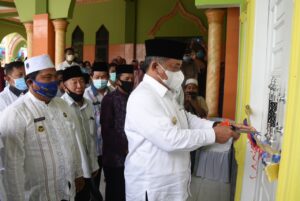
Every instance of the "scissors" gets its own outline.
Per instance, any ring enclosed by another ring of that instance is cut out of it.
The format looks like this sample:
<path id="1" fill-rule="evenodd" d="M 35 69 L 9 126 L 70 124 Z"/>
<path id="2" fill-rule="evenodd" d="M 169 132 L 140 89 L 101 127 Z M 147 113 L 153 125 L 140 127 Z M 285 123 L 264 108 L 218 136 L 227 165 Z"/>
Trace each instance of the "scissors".
<path id="1" fill-rule="evenodd" d="M 241 134 L 248 134 L 261 135 L 260 132 L 247 129 L 240 129 L 232 125 L 231 124 L 231 129 L 235 132 Z"/>
<path id="2" fill-rule="evenodd" d="M 247 129 L 241 129 L 233 125 L 227 120 L 224 121 L 219 124 L 223 126 L 228 126 L 235 132 L 241 134 L 248 134 L 261 135 L 260 132 Z"/>

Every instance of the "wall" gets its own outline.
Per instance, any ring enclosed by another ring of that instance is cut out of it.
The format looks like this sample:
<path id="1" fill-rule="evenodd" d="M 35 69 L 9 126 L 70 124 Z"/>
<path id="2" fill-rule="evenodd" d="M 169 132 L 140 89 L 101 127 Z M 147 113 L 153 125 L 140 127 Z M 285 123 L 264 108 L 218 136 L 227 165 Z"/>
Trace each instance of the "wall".
<path id="1" fill-rule="evenodd" d="M 125 0 L 112 0 L 107 2 L 91 4 L 76 4 L 74 9 L 73 18 L 69 20 L 70 24 L 68 25 L 67 34 L 67 40 L 66 42 L 67 46 L 71 46 L 71 41 L 72 33 L 78 24 L 84 32 L 84 44 L 88 45 L 95 44 L 97 30 L 103 25 L 108 29 L 109 33 L 109 44 L 121 44 L 125 43 Z"/>
<path id="2" fill-rule="evenodd" d="M 26 32 L 24 26 L 21 24 L 17 24 L 17 23 L 4 20 L 0 20 L 0 28 L 1 26 L 0 33 L 0 43 L 4 37 L 9 34 L 12 33 L 16 32 L 23 36 L 25 39 L 26 37 Z"/>
<path id="3" fill-rule="evenodd" d="M 33 16 L 36 14 L 41 14 L 48 13 L 51 19 L 66 18 L 72 17 L 72 12 L 74 7 L 75 1 L 76 0 L 14 0 L 20 19 L 21 22 L 29 22 L 33 21 Z"/>
<path id="4" fill-rule="evenodd" d="M 76 4 L 74 10 L 73 17 L 70 21 L 67 31 L 67 46 L 71 46 L 71 39 L 72 33 L 78 24 L 85 34 L 84 39 L 85 49 L 84 58 L 90 60 L 94 58 L 94 53 L 95 39 L 95 35 L 100 26 L 104 24 L 109 31 L 109 41 L 110 47 L 109 51 L 110 59 L 118 55 L 125 57 L 129 60 L 133 59 L 134 50 L 135 50 L 134 42 L 136 42 L 136 55 L 138 59 L 144 59 L 144 48 L 143 44 L 145 40 L 151 38 L 149 32 L 160 18 L 170 13 L 176 4 L 177 0 L 168 0 L 163 3 L 159 0 L 147 1 L 149 0 L 139 0 L 137 4 L 136 14 L 137 18 L 135 20 L 134 13 L 135 11 L 132 2 L 127 2 L 123 0 L 111 0 L 106 2 L 91 4 Z M 157 32 L 155 36 L 159 37 L 166 36 L 172 37 L 181 36 L 185 36 L 189 37 L 202 35 L 198 27 L 191 21 L 178 14 L 176 16 L 166 21 Z M 181 2 L 186 10 L 199 18 L 205 27 L 207 27 L 207 21 L 204 12 L 196 8 L 193 0 L 182 0 Z M 206 40 L 208 36 L 204 35 L 204 39 Z M 131 25 L 136 22 L 136 27 Z M 225 40 L 225 31 L 224 33 L 224 42 Z"/>
<path id="5" fill-rule="evenodd" d="M 168 14 L 173 8 L 178 0 L 169 0 L 164 3 L 159 0 L 151 0 L 153 1 L 145 0 L 139 0 L 138 4 L 137 39 L 137 43 L 143 43 L 145 39 L 149 39 L 148 33 L 155 24 L 157 20 L 161 17 Z M 158 32 L 156 36 L 198 36 L 201 34 L 193 22 L 189 21 L 178 15 L 174 18 L 172 18 L 165 23 Z M 207 27 L 207 20 L 205 15 L 203 11 L 196 8 L 194 4 L 194 0 L 181 0 L 182 4 L 187 11 L 199 17 L 205 27 Z"/>

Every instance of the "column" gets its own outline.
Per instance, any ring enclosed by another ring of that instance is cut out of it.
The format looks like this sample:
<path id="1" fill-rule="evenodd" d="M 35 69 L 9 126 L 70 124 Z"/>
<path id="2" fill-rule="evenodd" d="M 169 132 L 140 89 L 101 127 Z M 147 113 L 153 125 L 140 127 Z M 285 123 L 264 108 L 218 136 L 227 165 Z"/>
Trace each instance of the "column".
<path id="1" fill-rule="evenodd" d="M 206 94 L 206 101 L 208 106 L 209 112 L 208 117 L 218 117 L 219 94 L 220 82 L 220 71 L 222 44 L 222 27 L 225 11 L 226 10 L 220 9 L 208 9 L 205 13 L 207 17 L 208 21 L 208 55 L 207 53 L 208 61 L 207 71 Z"/>
<path id="2" fill-rule="evenodd" d="M 57 68 L 58 64 L 59 64 L 64 61 L 64 54 L 66 35 L 66 30 L 68 23 L 65 19 L 57 19 L 52 21 L 54 26 L 55 32 L 55 65 Z"/>
<path id="3" fill-rule="evenodd" d="M 33 23 L 31 22 L 25 22 L 24 25 L 26 30 L 27 40 L 27 56 L 29 59 L 32 55 L 32 49 L 33 33 Z"/>
<path id="4" fill-rule="evenodd" d="M 231 119 L 235 119 L 236 105 L 237 90 L 238 68 L 239 41 L 239 22 L 240 24 L 239 18 L 240 14 L 239 13 L 239 8 L 228 8 L 227 11 L 226 45 L 225 74 L 224 88 L 223 109 L 222 116 Z"/>
<path id="5" fill-rule="evenodd" d="M 32 56 L 35 56 L 43 54 L 48 54 L 54 62 L 55 48 L 55 44 L 54 37 L 55 39 L 54 33 L 54 29 L 53 25 L 49 19 L 49 14 L 39 14 L 34 16 L 33 29 L 33 41 L 32 52 Z"/>

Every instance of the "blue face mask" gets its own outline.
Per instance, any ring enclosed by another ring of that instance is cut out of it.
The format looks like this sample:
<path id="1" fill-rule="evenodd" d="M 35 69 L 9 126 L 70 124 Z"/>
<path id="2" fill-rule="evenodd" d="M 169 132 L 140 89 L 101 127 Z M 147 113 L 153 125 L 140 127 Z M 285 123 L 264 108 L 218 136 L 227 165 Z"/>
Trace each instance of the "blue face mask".
<path id="1" fill-rule="evenodd" d="M 47 99 L 51 99 L 56 96 L 58 88 L 58 84 L 57 81 L 52 82 L 48 83 L 42 83 L 35 81 L 33 81 L 40 89 L 37 90 L 33 89 L 35 93 L 36 93 L 47 98 Z"/>
<path id="2" fill-rule="evenodd" d="M 102 79 L 96 79 L 98 80 L 93 80 L 93 85 L 94 85 L 96 89 L 102 89 L 106 87 L 107 87 L 108 80 Z"/>
<path id="3" fill-rule="evenodd" d="M 110 73 L 110 80 L 114 82 L 116 81 L 116 73 L 114 72 L 115 73 Z"/>
<path id="4" fill-rule="evenodd" d="M 16 88 L 21 91 L 24 91 L 28 89 L 24 78 L 22 77 L 23 78 L 14 79 L 15 85 Z"/>

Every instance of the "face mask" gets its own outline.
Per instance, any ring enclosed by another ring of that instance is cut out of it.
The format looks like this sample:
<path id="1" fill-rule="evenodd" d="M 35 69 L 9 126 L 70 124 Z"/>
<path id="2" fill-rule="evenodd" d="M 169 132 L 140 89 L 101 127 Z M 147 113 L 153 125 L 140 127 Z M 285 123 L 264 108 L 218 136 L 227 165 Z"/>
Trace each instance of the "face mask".
<path id="1" fill-rule="evenodd" d="M 83 100 L 83 94 L 77 94 L 70 91 L 66 93 L 76 102 L 79 102 Z"/>
<path id="2" fill-rule="evenodd" d="M 57 81 L 55 81 L 48 83 L 41 83 L 33 80 L 33 82 L 40 88 L 37 90 L 33 89 L 35 93 L 36 93 L 48 99 L 51 99 L 56 96 L 58 88 Z"/>
<path id="3" fill-rule="evenodd" d="M 74 59 L 75 58 L 74 55 L 70 54 L 72 55 L 67 55 L 66 58 L 67 61 L 72 62 Z"/>
<path id="4" fill-rule="evenodd" d="M 134 83 L 130 81 L 124 81 L 120 80 L 120 81 L 122 84 L 120 87 L 126 92 L 129 94 L 131 93 L 133 89 Z"/>
<path id="5" fill-rule="evenodd" d="M 21 91 L 24 91 L 28 89 L 24 78 L 22 77 L 23 78 L 14 79 L 15 85 L 16 88 Z"/>
<path id="6" fill-rule="evenodd" d="M 181 85 L 182 84 L 184 80 L 184 76 L 181 70 L 176 72 L 174 72 L 167 70 L 160 64 L 159 65 L 165 72 L 168 78 L 167 80 L 162 80 L 162 82 L 172 90 L 174 91 L 178 91 L 180 89 Z"/>
<path id="7" fill-rule="evenodd" d="M 193 60 L 192 59 L 189 55 L 185 55 L 184 54 L 183 59 L 185 62 L 189 62 Z"/>
<path id="8" fill-rule="evenodd" d="M 96 79 L 98 80 L 93 80 L 93 85 L 94 85 L 96 89 L 102 89 L 106 87 L 107 87 L 108 80 L 100 79 Z"/>
<path id="9" fill-rule="evenodd" d="M 110 73 L 110 80 L 114 82 L 116 81 L 116 73 L 114 72 L 115 73 Z"/>

